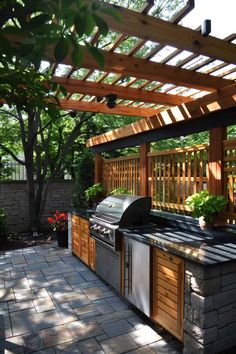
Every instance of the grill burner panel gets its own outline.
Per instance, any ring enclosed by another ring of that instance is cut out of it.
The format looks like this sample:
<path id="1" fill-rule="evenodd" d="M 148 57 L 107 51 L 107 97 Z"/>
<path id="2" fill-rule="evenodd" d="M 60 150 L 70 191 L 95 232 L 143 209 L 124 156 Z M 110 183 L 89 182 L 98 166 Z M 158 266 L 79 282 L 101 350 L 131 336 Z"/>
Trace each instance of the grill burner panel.
<path id="1" fill-rule="evenodd" d="M 151 197 L 145 197 L 126 195 L 114 195 L 116 196 L 111 196 L 105 199 L 100 203 L 96 209 L 95 213 L 90 219 L 91 230 L 91 234 L 96 238 L 97 238 L 111 247 L 116 251 L 120 251 L 120 237 L 121 235 L 119 229 L 122 227 L 126 227 L 146 224 L 149 218 L 151 206 Z"/>

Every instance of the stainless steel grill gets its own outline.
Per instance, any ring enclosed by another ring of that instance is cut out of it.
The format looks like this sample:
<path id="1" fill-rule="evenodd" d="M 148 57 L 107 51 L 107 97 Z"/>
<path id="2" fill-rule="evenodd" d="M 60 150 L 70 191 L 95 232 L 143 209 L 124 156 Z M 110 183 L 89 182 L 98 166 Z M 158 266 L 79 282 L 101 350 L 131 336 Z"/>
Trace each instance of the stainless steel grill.
<path id="1" fill-rule="evenodd" d="M 125 227 L 135 226 L 139 226 L 147 223 L 149 219 L 150 212 L 151 206 L 151 199 L 152 198 L 148 197 L 125 195 L 113 195 L 115 196 L 110 196 L 103 200 L 97 207 L 94 215 L 90 219 L 91 230 L 91 234 L 93 237 L 98 239 L 116 251 L 119 251 L 120 245 L 120 234 L 119 229 Z"/>

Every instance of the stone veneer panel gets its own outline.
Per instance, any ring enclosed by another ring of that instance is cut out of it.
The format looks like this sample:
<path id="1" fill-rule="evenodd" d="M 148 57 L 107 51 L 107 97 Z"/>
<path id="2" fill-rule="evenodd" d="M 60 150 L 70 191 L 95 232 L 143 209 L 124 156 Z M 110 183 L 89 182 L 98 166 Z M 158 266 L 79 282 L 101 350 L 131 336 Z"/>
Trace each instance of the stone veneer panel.
<path id="1" fill-rule="evenodd" d="M 0 182 L 0 207 L 6 211 L 7 215 L 7 226 L 9 231 L 18 232 L 26 231 L 28 218 L 28 213 L 27 209 L 28 205 L 27 200 L 27 186 L 25 181 L 14 181 L 10 182 Z M 70 180 L 59 180 L 52 182 L 49 188 L 47 200 L 44 214 L 42 217 L 42 226 L 45 220 L 45 227 L 47 224 L 46 219 L 50 211 L 61 210 L 71 210 L 73 198 L 73 194 L 75 185 L 74 181 Z"/>
<path id="2" fill-rule="evenodd" d="M 184 354 L 214 354 L 219 353 L 226 349 L 230 348 L 236 345 L 236 338 L 235 334 L 236 328 L 236 262 L 226 263 L 210 267 L 206 267 L 187 261 L 185 263 L 185 300 L 184 323 Z"/>

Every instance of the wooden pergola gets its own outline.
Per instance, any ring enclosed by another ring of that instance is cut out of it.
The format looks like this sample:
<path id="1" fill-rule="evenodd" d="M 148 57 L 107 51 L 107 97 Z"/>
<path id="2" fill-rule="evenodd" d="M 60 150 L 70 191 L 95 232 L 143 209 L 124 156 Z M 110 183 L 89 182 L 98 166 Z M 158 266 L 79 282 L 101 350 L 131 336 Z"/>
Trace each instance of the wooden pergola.
<path id="1" fill-rule="evenodd" d="M 105 60 L 105 66 L 101 69 L 95 60 L 85 49 L 83 62 L 80 69 L 74 67 L 69 54 L 64 60 L 62 64 L 54 64 L 54 80 L 58 83 L 63 84 L 67 90 L 68 96 L 60 101 L 63 109 L 74 109 L 80 111 L 98 112 L 115 115 L 138 116 L 144 118 L 134 124 L 89 140 L 87 146 L 92 147 L 119 139 L 125 138 L 171 124 L 189 120 L 222 109 L 226 109 L 235 106 L 236 80 L 236 34 L 232 34 L 223 40 L 209 36 L 204 38 L 199 29 L 194 30 L 183 27 L 179 23 L 187 13 L 193 9 L 195 1 L 189 0 L 184 8 L 169 22 L 149 15 L 154 2 L 149 0 L 139 12 L 116 6 L 121 12 L 122 20 L 118 21 L 108 15 L 100 14 L 109 26 L 112 43 L 106 43 L 98 30 L 89 40 L 101 50 Z M 116 107 L 111 109 L 106 106 L 106 95 L 117 94 Z M 131 43 L 128 50 L 124 51 L 124 44 L 128 37 Z M 53 62 L 52 48 L 48 49 L 48 59 Z"/>
<path id="2" fill-rule="evenodd" d="M 98 136 L 93 137 L 87 141 L 87 147 L 91 148 L 96 154 L 96 179 L 98 182 L 101 174 L 99 168 L 101 159 L 100 152 L 131 146 L 140 145 L 141 180 L 143 180 L 142 194 L 146 193 L 145 181 L 147 168 L 146 159 L 149 142 L 193 133 L 210 129 L 210 142 L 215 145 L 215 149 L 210 149 L 209 158 L 211 163 L 212 185 L 209 189 L 217 194 L 222 193 L 222 170 L 220 164 L 216 162 L 222 159 L 222 146 L 218 143 L 223 140 L 226 135 L 226 126 L 236 123 L 236 33 L 232 34 L 223 39 L 202 35 L 200 28 L 194 30 L 184 27 L 178 23 L 194 8 L 194 0 L 189 0 L 184 8 L 170 21 L 165 21 L 150 15 L 154 2 L 149 0 L 139 12 L 116 6 L 121 13 L 122 20 L 118 21 L 102 12 L 101 15 L 109 26 L 111 42 L 107 43 L 98 30 L 89 40 L 99 48 L 105 60 L 105 66 L 101 69 L 95 59 L 85 50 L 81 68 L 74 67 L 69 54 L 61 64 L 53 64 L 54 74 L 54 81 L 64 85 L 68 93 L 67 97 L 60 100 L 62 109 L 106 113 L 104 114 L 142 117 L 133 123 Z M 116 106 L 112 108 L 107 107 L 106 101 L 107 95 L 116 95 Z M 53 46 L 48 51 L 48 61 L 54 63 Z M 129 37 L 129 46 L 123 46 Z"/>

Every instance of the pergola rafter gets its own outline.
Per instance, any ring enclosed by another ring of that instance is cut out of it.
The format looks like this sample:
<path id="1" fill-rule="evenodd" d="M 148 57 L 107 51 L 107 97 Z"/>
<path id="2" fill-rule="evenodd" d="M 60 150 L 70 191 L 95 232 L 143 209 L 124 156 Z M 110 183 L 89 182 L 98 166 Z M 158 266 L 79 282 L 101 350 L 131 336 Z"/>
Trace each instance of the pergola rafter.
<path id="1" fill-rule="evenodd" d="M 99 47 L 106 63 L 102 69 L 88 51 L 84 47 L 84 55 L 81 68 L 75 67 L 69 53 L 60 65 L 54 61 L 53 44 L 47 48 L 47 56 L 44 60 L 48 60 L 53 68 L 54 81 L 64 85 L 68 93 L 66 99 L 61 100 L 62 108 L 131 116 L 144 117 L 150 117 L 151 120 L 166 116 L 174 117 L 175 106 L 180 107 L 193 107 L 195 102 L 197 107 L 201 105 L 202 96 L 208 95 L 210 97 L 209 93 L 220 94 L 221 90 L 234 84 L 236 77 L 236 53 L 235 34 L 231 34 L 223 40 L 211 36 L 203 37 L 200 32 L 199 27 L 195 30 L 180 26 L 179 22 L 190 11 L 194 8 L 194 0 L 189 0 L 183 9 L 173 17 L 170 22 L 148 15 L 154 5 L 154 1 L 147 1 L 139 12 L 113 5 L 121 12 L 122 20 L 118 21 L 103 12 L 99 13 L 109 25 L 109 33 L 113 39 L 109 42 L 105 42 L 98 29 L 90 39 L 90 43 Z M 112 93 L 117 95 L 117 106 L 113 109 L 109 109 L 103 101 L 99 102 L 98 96 L 104 97 Z M 13 41 L 19 41 L 18 37 L 11 37 Z M 127 39 L 131 40 L 127 48 Z M 59 71 L 65 64 L 65 70 Z"/>

